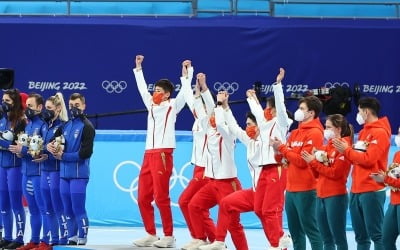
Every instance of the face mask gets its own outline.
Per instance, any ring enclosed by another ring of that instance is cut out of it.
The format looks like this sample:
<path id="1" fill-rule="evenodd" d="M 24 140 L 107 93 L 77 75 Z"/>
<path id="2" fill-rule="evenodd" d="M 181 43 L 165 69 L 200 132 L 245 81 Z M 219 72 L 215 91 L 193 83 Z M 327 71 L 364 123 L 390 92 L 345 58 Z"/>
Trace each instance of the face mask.
<path id="1" fill-rule="evenodd" d="M 265 108 L 264 111 L 264 116 L 267 121 L 272 120 L 273 118 L 271 108 Z"/>
<path id="2" fill-rule="evenodd" d="M 298 108 L 294 114 L 294 119 L 299 122 L 303 121 L 305 117 L 305 115 L 303 111 L 299 109 Z"/>
<path id="3" fill-rule="evenodd" d="M 216 128 L 215 116 L 211 116 L 209 120 L 210 125 L 214 128 Z"/>
<path id="4" fill-rule="evenodd" d="M 80 110 L 80 109 L 76 107 L 72 107 L 70 110 L 70 114 L 72 119 L 74 119 L 83 115 L 82 110 Z"/>
<path id="5" fill-rule="evenodd" d="M 397 147 L 400 147 L 400 136 L 395 136 L 395 143 Z"/>
<path id="6" fill-rule="evenodd" d="M 10 104 L 3 102 L 2 104 L 2 108 L 3 112 L 6 112 L 4 113 L 11 111 L 11 106 L 12 108 L 11 104 Z"/>
<path id="7" fill-rule="evenodd" d="M 31 119 L 35 117 L 36 115 L 36 111 L 30 108 L 28 108 L 25 110 L 25 114 L 28 119 Z"/>
<path id="8" fill-rule="evenodd" d="M 357 113 L 356 120 L 359 125 L 363 125 L 365 122 L 365 121 L 361 114 L 359 113 Z"/>
<path id="9" fill-rule="evenodd" d="M 158 105 L 162 102 L 163 96 L 164 94 L 160 92 L 154 92 L 153 95 L 153 102 L 157 105 Z"/>
<path id="10" fill-rule="evenodd" d="M 334 132 L 332 130 L 326 129 L 324 131 L 324 138 L 327 140 L 333 139 L 335 136 Z"/>
<path id="11" fill-rule="evenodd" d="M 51 120 L 55 117 L 55 112 L 52 110 L 45 109 L 44 112 L 43 110 L 41 115 L 43 119 L 47 122 Z"/>
<path id="12" fill-rule="evenodd" d="M 247 126 L 246 129 L 246 133 L 251 139 L 255 139 L 256 138 L 257 130 L 257 126 L 253 125 L 254 126 Z"/>

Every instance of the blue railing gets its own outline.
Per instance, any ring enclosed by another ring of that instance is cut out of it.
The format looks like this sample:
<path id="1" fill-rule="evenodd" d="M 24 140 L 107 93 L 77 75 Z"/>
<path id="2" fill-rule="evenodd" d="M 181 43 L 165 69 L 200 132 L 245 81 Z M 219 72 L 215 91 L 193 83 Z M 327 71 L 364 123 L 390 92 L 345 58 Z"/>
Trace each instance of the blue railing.
<path id="1" fill-rule="evenodd" d="M 20 0 L 8 1 L 0 0 L 0 15 L 87 15 L 91 16 L 98 15 L 145 16 L 177 16 L 200 17 L 223 15 L 262 15 L 280 17 L 307 17 L 330 18 L 392 18 L 396 19 L 400 18 L 400 0 L 325 0 L 119 0 L 115 1 L 111 0 L 46 0 L 34 1 Z"/>

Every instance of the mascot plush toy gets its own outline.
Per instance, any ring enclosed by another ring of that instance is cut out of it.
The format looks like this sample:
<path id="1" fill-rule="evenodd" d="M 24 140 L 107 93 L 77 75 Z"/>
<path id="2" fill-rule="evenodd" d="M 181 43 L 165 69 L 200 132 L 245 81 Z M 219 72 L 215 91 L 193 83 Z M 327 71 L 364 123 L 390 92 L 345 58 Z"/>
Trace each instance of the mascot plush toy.
<path id="1" fill-rule="evenodd" d="M 398 163 L 394 163 L 390 164 L 387 171 L 387 175 L 392 178 L 397 179 L 399 179 L 400 177 L 400 164 Z M 389 186 L 390 187 L 392 191 L 399 191 L 400 189 L 400 188 L 397 188 Z"/>
<path id="2" fill-rule="evenodd" d="M 1 140 L 12 141 L 14 140 L 14 136 L 13 132 L 9 131 L 11 130 L 5 130 L 7 131 L 0 132 L 0 138 Z"/>
<path id="3" fill-rule="evenodd" d="M 54 142 L 53 142 L 56 149 L 56 152 L 64 151 L 65 145 L 65 139 L 63 135 L 59 135 L 61 136 L 55 137 Z"/>
<path id="4" fill-rule="evenodd" d="M 316 150 L 314 153 L 314 155 L 317 161 L 318 161 L 322 163 L 326 166 L 330 165 L 329 164 L 329 160 L 327 154 L 327 152 L 322 150 Z"/>
<path id="5" fill-rule="evenodd" d="M 19 135 L 18 133 L 17 143 L 27 147 L 29 145 L 29 141 L 30 139 L 28 135 L 24 133 L 20 133 Z"/>
<path id="6" fill-rule="evenodd" d="M 30 139 L 29 144 L 29 148 L 28 153 L 34 158 L 38 158 L 40 155 L 43 149 L 43 139 L 38 135 L 33 135 Z"/>
<path id="7" fill-rule="evenodd" d="M 1 132 L 0 133 L 0 140 L 2 140 L 12 142 L 14 140 L 14 136 L 13 132 L 12 132 L 8 130 Z M 0 149 L 6 149 L 4 148 L 0 146 Z"/>

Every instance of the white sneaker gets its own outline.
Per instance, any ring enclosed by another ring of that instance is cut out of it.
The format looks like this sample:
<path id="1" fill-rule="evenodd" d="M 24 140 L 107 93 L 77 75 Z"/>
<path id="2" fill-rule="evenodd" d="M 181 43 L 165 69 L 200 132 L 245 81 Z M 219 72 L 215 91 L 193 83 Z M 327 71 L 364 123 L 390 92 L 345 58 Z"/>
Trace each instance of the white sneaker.
<path id="1" fill-rule="evenodd" d="M 186 250 L 196 250 L 200 249 L 201 246 L 205 246 L 210 244 L 206 241 L 201 240 L 199 239 L 195 239 L 195 243 L 194 241 L 193 244 L 189 246 Z"/>
<path id="2" fill-rule="evenodd" d="M 160 239 L 155 235 L 150 235 L 149 233 L 149 235 L 143 238 L 135 240 L 133 243 L 133 245 L 140 247 L 150 247 L 154 245 L 152 244 Z"/>
<path id="3" fill-rule="evenodd" d="M 290 235 L 289 234 L 285 234 L 280 238 L 279 243 L 279 248 L 286 249 L 284 248 L 289 248 L 293 246 L 293 242 Z"/>
<path id="4" fill-rule="evenodd" d="M 87 238 L 78 238 L 77 244 L 80 245 L 86 245 L 87 241 Z"/>
<path id="5" fill-rule="evenodd" d="M 212 244 L 200 246 L 199 249 L 202 250 L 225 250 L 227 249 L 224 242 L 220 241 L 214 241 Z"/>
<path id="6" fill-rule="evenodd" d="M 183 246 L 182 245 L 181 250 L 187 250 L 193 245 L 197 243 L 198 239 L 192 239 L 192 240 Z"/>
<path id="7" fill-rule="evenodd" d="M 175 240 L 174 236 L 166 236 L 162 238 L 154 242 L 153 241 L 153 246 L 160 248 L 174 248 L 176 247 Z"/>

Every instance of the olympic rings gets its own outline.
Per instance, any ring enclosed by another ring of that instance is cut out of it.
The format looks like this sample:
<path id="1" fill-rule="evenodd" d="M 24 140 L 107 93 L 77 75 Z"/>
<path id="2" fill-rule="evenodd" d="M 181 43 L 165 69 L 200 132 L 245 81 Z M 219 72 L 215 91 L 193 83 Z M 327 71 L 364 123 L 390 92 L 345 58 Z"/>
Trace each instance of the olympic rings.
<path id="1" fill-rule="evenodd" d="M 101 87 L 109 93 L 115 93 L 119 94 L 120 93 L 127 88 L 127 84 L 126 81 L 121 81 L 111 80 L 113 81 L 104 80 L 101 85 L 103 86 Z"/>

